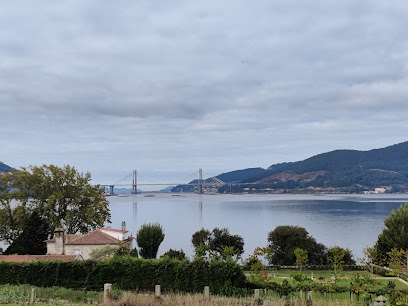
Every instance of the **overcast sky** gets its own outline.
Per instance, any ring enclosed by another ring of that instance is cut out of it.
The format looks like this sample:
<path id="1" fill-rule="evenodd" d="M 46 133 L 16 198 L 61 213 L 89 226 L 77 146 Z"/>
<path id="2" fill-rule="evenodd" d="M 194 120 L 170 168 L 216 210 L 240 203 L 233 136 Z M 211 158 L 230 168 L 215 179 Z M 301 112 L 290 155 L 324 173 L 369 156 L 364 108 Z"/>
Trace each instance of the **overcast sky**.
<path id="1" fill-rule="evenodd" d="M 13 167 L 47 164 L 72 165 L 81 171 L 91 171 L 94 183 L 113 183 L 133 169 L 139 170 L 139 182 L 178 182 L 192 179 L 198 167 L 211 175 L 251 167 L 267 167 L 274 163 L 301 160 L 316 154 L 337 149 L 355 149 L 364 150 L 382 147 L 408 140 L 408 4 L 406 0 L 384 1 L 371 0 L 241 1 L 237 0 L 175 1 L 51 1 L 28 1 L 5 0 L 0 2 L 0 160 Z"/>

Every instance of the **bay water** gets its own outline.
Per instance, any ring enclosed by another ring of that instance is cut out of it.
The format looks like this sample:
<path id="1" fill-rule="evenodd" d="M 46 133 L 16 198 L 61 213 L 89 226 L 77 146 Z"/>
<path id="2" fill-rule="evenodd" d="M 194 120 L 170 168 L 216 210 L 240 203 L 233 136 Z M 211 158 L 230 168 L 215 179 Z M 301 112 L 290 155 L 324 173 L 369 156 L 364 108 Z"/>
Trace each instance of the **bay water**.
<path id="1" fill-rule="evenodd" d="M 236 195 L 226 194 L 196 194 L 182 193 L 178 194 L 170 193 L 143 193 L 135 195 L 112 196 L 108 197 L 112 217 L 110 227 L 115 228 L 120 228 L 121 222 L 126 221 L 128 231 L 135 235 L 143 223 L 156 222 L 161 224 L 165 233 L 165 238 L 159 249 L 159 256 L 170 249 L 182 249 L 190 257 L 194 254 L 191 239 L 193 233 L 202 228 L 211 230 L 215 227 L 228 228 L 231 234 L 237 234 L 243 237 L 245 241 L 243 258 L 247 258 L 256 247 L 266 247 L 268 233 L 280 225 L 292 225 L 304 227 L 317 241 L 329 247 L 334 246 L 340 246 L 351 250 L 355 259 L 362 257 L 363 249 L 369 246 L 373 246 L 384 226 L 384 220 L 390 213 L 392 209 L 396 209 L 401 205 L 408 201 L 408 194 L 337 195 L 298 195 L 288 194 L 282 195 L 240 194 Z"/>

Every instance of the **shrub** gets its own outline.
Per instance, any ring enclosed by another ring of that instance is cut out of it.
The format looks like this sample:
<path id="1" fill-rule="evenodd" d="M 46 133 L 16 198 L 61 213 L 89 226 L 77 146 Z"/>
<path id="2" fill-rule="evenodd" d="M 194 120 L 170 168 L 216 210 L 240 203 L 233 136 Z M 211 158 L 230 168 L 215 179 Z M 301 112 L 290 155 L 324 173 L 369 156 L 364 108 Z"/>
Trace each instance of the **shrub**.
<path id="1" fill-rule="evenodd" d="M 148 223 L 142 225 L 136 236 L 136 240 L 138 245 L 140 249 L 140 255 L 144 258 L 156 258 L 158 251 L 159 247 L 165 236 L 162 228 L 160 224 L 156 223 Z"/>
<path id="2" fill-rule="evenodd" d="M 169 249 L 168 251 L 164 253 L 162 257 L 167 256 L 172 259 L 176 259 L 181 260 L 185 259 L 185 254 L 183 250 L 177 250 Z"/>
<path id="3" fill-rule="evenodd" d="M 246 288 L 246 278 L 238 264 L 231 261 L 222 261 L 214 260 L 209 262 L 203 261 L 174 260 L 167 257 L 157 260 L 149 260 L 127 256 L 121 256 L 105 261 L 96 261 L 90 260 L 79 262 L 49 262 L 41 261 L 29 263 L 10 263 L 0 262 L 0 284 L 28 284 L 43 287 L 51 287 L 56 286 L 68 288 L 90 290 L 100 290 L 106 282 L 113 283 L 114 289 L 152 291 L 157 284 L 161 285 L 163 291 L 184 292 L 202 292 L 205 286 L 210 286 L 212 292 L 219 294 L 227 292 L 234 292 L 235 288 Z"/>
<path id="4" fill-rule="evenodd" d="M 220 259 L 221 258 L 225 260 L 226 258 L 236 256 L 238 259 L 243 252 L 244 242 L 242 237 L 238 235 L 230 235 L 228 228 L 218 229 L 220 228 L 214 228 L 212 232 L 203 228 L 199 231 L 195 232 L 192 236 L 192 243 L 195 249 L 196 253 L 196 257 L 202 257 L 208 251 L 212 258 Z"/>

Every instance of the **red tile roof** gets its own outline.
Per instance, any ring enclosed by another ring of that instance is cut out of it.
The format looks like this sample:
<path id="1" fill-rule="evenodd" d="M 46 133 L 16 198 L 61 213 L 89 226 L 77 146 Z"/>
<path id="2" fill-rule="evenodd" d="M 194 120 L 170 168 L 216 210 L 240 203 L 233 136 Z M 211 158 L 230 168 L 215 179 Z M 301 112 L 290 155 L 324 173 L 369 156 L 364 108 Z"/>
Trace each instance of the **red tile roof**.
<path id="1" fill-rule="evenodd" d="M 73 239 L 67 243 L 64 244 L 68 245 L 100 245 L 113 244 L 117 244 L 119 240 L 99 230 L 98 230 L 91 232 L 78 237 L 78 238 Z"/>
<path id="2" fill-rule="evenodd" d="M 75 255 L 0 255 L 0 261 L 9 262 L 14 262 L 18 263 L 23 262 L 29 262 L 42 260 L 45 261 L 63 261 L 65 262 L 70 261 L 74 261 L 75 259 Z"/>

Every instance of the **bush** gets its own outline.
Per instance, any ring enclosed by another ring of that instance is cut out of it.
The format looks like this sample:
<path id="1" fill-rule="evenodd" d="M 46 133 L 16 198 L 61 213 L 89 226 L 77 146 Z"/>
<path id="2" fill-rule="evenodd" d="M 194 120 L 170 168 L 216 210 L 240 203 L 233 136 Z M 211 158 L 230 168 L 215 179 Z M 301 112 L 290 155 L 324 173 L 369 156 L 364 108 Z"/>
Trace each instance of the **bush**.
<path id="1" fill-rule="evenodd" d="M 185 259 L 185 254 L 183 250 L 177 250 L 169 249 L 168 251 L 164 253 L 161 257 L 167 256 L 172 259 L 176 259 L 181 260 Z"/>
<path id="2" fill-rule="evenodd" d="M 220 228 L 214 228 L 211 232 L 203 228 L 199 231 L 195 232 L 192 236 L 192 243 L 195 249 L 196 255 L 198 257 L 204 257 L 207 250 L 212 258 L 220 259 L 224 259 L 235 256 L 239 258 L 243 252 L 244 242 L 242 237 L 238 235 L 230 235 L 228 228 L 218 229 Z"/>
<path id="3" fill-rule="evenodd" d="M 212 292 L 219 294 L 229 292 L 234 292 L 235 288 L 246 288 L 246 278 L 238 264 L 231 261 L 202 261 L 174 260 L 167 257 L 159 260 L 149 260 L 127 256 L 121 256 L 106 261 L 58 262 L 49 262 L 41 261 L 29 263 L 10 263 L 0 262 L 0 284 L 28 284 L 43 287 L 51 287 L 56 286 L 68 288 L 90 290 L 101 290 L 105 282 L 113 283 L 115 289 L 153 291 L 156 284 L 160 284 L 163 291 L 182 292 L 202 292 L 205 286 L 210 286 Z"/>
<path id="4" fill-rule="evenodd" d="M 136 236 L 136 240 L 138 245 L 140 249 L 140 255 L 144 258 L 156 258 L 159 247 L 165 236 L 162 228 L 160 224 L 156 223 L 148 223 L 142 225 Z"/>

